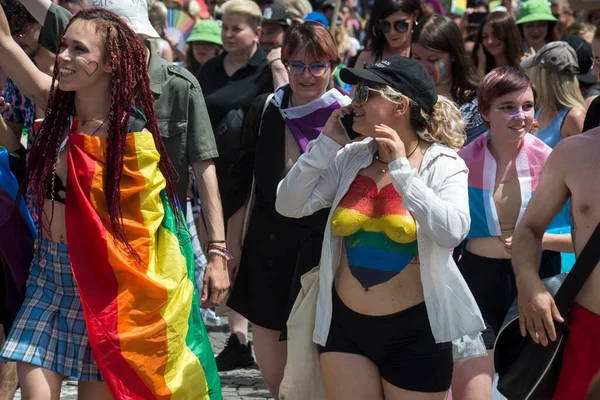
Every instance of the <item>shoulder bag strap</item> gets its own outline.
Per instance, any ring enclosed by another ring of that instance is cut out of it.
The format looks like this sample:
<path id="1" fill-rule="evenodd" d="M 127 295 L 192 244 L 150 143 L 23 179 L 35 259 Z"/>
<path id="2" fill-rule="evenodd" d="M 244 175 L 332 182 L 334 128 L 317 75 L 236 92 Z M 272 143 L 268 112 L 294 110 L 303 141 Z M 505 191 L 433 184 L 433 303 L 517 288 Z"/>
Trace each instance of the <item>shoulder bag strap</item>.
<path id="1" fill-rule="evenodd" d="M 254 206 L 255 198 L 254 194 L 255 190 L 255 180 L 253 174 L 251 189 L 244 219 L 242 230 L 242 241 L 244 237 L 245 238 L 247 231 L 251 213 Z M 274 96 L 274 93 L 271 93 L 267 98 L 262 111 L 258 130 L 257 139 L 260 135 L 262 128 L 263 121 L 263 117 Z"/>
<path id="2" fill-rule="evenodd" d="M 555 303 L 562 316 L 568 315 L 568 312 L 575 298 L 598 263 L 600 259 L 600 222 L 592 234 L 576 261 L 572 269 L 568 274 L 555 297 Z"/>

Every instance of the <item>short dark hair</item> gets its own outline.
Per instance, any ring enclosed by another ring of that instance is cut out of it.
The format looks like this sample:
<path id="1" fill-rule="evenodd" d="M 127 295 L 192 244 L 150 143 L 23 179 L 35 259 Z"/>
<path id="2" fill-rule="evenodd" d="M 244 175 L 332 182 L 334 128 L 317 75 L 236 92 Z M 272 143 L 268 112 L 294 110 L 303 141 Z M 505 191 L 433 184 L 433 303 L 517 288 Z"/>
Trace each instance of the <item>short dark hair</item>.
<path id="1" fill-rule="evenodd" d="M 474 97 L 478 82 L 477 76 L 470 59 L 466 51 L 462 35 L 458 27 L 454 21 L 447 16 L 437 15 L 433 15 L 424 18 L 419 25 L 416 26 L 412 34 L 412 44 L 417 43 L 425 48 L 442 52 L 449 53 L 452 58 L 452 71 L 451 92 L 452 100 L 461 105 L 469 101 Z"/>
<path id="2" fill-rule="evenodd" d="M 320 60 L 331 62 L 337 66 L 340 60 L 335 40 L 328 29 L 318 22 L 308 21 L 303 23 L 293 22 L 292 26 L 288 29 L 285 35 L 281 55 L 282 61 L 286 63 L 300 50 L 304 50 L 309 54 Z"/>
<path id="3" fill-rule="evenodd" d="M 491 108 L 492 103 L 498 98 L 507 94 L 531 88 L 532 90 L 535 102 L 537 95 L 536 87 L 531 79 L 523 72 L 511 67 L 500 67 L 494 69 L 483 78 L 480 84 L 477 92 L 478 108 L 480 115 L 488 114 Z M 486 127 L 488 124 L 485 120 Z"/>
<path id="4" fill-rule="evenodd" d="M 12 35 L 20 34 L 25 32 L 27 26 L 31 24 L 37 23 L 37 21 L 18 0 L 8 0 L 2 4 L 2 7 L 6 16 L 9 26 Z"/>

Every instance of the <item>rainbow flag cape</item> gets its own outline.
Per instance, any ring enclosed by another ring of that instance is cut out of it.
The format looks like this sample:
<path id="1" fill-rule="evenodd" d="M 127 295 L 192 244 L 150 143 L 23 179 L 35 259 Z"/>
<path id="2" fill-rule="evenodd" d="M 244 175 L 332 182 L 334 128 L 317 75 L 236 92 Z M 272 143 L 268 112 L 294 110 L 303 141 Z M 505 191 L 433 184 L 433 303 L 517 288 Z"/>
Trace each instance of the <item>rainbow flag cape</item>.
<path id="1" fill-rule="evenodd" d="M 176 229 L 176 214 L 181 212 L 170 207 L 165 194 L 165 180 L 158 167 L 159 156 L 150 132 L 130 133 L 127 138 L 121 181 L 121 202 L 123 221 L 128 241 L 139 256 L 141 263 L 122 245 L 114 240 L 103 187 L 106 139 L 75 134 L 78 125 L 75 121 L 68 142 L 68 181 L 66 197 L 65 215 L 71 265 L 79 290 L 94 358 L 113 396 L 118 399 L 222 399 L 220 382 L 213 354 L 201 316 L 199 298 L 194 279 L 194 266 L 192 245 L 187 231 Z"/>
<path id="2" fill-rule="evenodd" d="M 489 132 L 486 132 L 464 148 L 459 153 L 465 162 L 469 170 L 468 185 L 469 202 L 471 221 L 470 231 L 467 238 L 501 236 L 500 226 L 493 197 L 496 175 L 496 162 L 488 148 Z M 517 224 L 521 219 L 530 200 L 539 183 L 545 163 L 550 154 L 552 149 L 539 139 L 531 134 L 527 134 L 524 139 L 522 148 L 517 156 L 516 162 L 517 176 L 520 184 L 521 204 Z M 551 228 L 570 226 L 567 218 L 565 222 L 562 212 L 552 223 Z"/>
<path id="3" fill-rule="evenodd" d="M 25 201 L 19 193 L 19 183 L 10 168 L 10 157 L 7 150 L 1 147 L 0 148 L 0 267 L 4 269 L 5 287 L 0 288 L 1 295 L 5 297 L 5 308 L 15 317 L 25 299 L 26 282 L 34 252 L 34 241 L 37 235 L 37 230 L 26 205 Z"/>

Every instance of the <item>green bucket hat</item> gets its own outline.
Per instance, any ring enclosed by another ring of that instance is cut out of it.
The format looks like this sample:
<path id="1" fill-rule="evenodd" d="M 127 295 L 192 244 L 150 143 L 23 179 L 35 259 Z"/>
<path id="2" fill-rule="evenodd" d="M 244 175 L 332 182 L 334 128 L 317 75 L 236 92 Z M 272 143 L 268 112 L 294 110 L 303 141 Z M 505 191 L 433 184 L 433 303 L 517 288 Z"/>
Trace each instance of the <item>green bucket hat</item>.
<path id="1" fill-rule="evenodd" d="M 543 21 L 556 22 L 557 20 L 552 14 L 550 3 L 547 2 L 547 0 L 528 0 L 520 4 L 521 6 L 519 12 L 519 18 L 516 22 L 516 24 L 521 24 L 538 21 Z"/>
<path id="2" fill-rule="evenodd" d="M 194 42 L 199 41 L 207 42 L 217 44 L 222 46 L 222 40 L 221 35 L 222 27 L 214 20 L 208 20 L 203 20 L 195 24 L 191 32 L 189 37 L 187 38 L 186 43 Z"/>

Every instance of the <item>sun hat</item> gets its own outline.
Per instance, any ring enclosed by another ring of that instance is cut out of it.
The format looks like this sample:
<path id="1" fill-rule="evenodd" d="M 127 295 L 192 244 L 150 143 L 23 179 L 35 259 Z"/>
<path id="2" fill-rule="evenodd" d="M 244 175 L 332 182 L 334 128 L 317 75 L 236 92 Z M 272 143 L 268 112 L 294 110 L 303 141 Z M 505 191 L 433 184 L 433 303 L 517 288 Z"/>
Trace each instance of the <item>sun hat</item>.
<path id="1" fill-rule="evenodd" d="M 535 56 L 528 57 L 522 61 L 521 66 L 525 69 L 531 68 L 538 65 L 546 69 L 565 74 L 577 75 L 580 71 L 576 51 L 566 42 L 558 41 L 549 43 L 543 46 Z"/>
<path id="2" fill-rule="evenodd" d="M 116 1 L 96 0 L 89 0 L 88 3 L 89 7 L 100 7 L 113 12 L 123 19 L 136 34 L 145 36 L 149 38 L 160 38 L 160 36 L 150 23 L 148 16 L 148 4 L 147 0 L 120 0 Z"/>
<path id="3" fill-rule="evenodd" d="M 217 44 L 222 46 L 222 40 L 221 33 L 222 29 L 218 22 L 214 20 L 210 20 L 202 20 L 195 24 L 191 32 L 189 37 L 187 38 L 186 43 L 194 42 L 199 41 Z"/>
<path id="4" fill-rule="evenodd" d="M 345 68 L 341 70 L 340 75 L 342 81 L 351 85 L 356 85 L 362 80 L 370 81 L 389 86 L 407 96 L 414 101 L 425 111 L 430 113 L 437 102 L 436 86 L 430 75 L 423 67 L 420 62 L 413 59 L 401 56 L 392 56 L 374 64 L 368 68 Z"/>
<path id="5" fill-rule="evenodd" d="M 556 22 L 557 20 L 553 15 L 551 10 L 550 3 L 546 0 L 527 0 L 521 4 L 519 11 L 519 18 L 516 22 L 516 24 L 521 24 L 538 21 L 543 21 Z"/>

